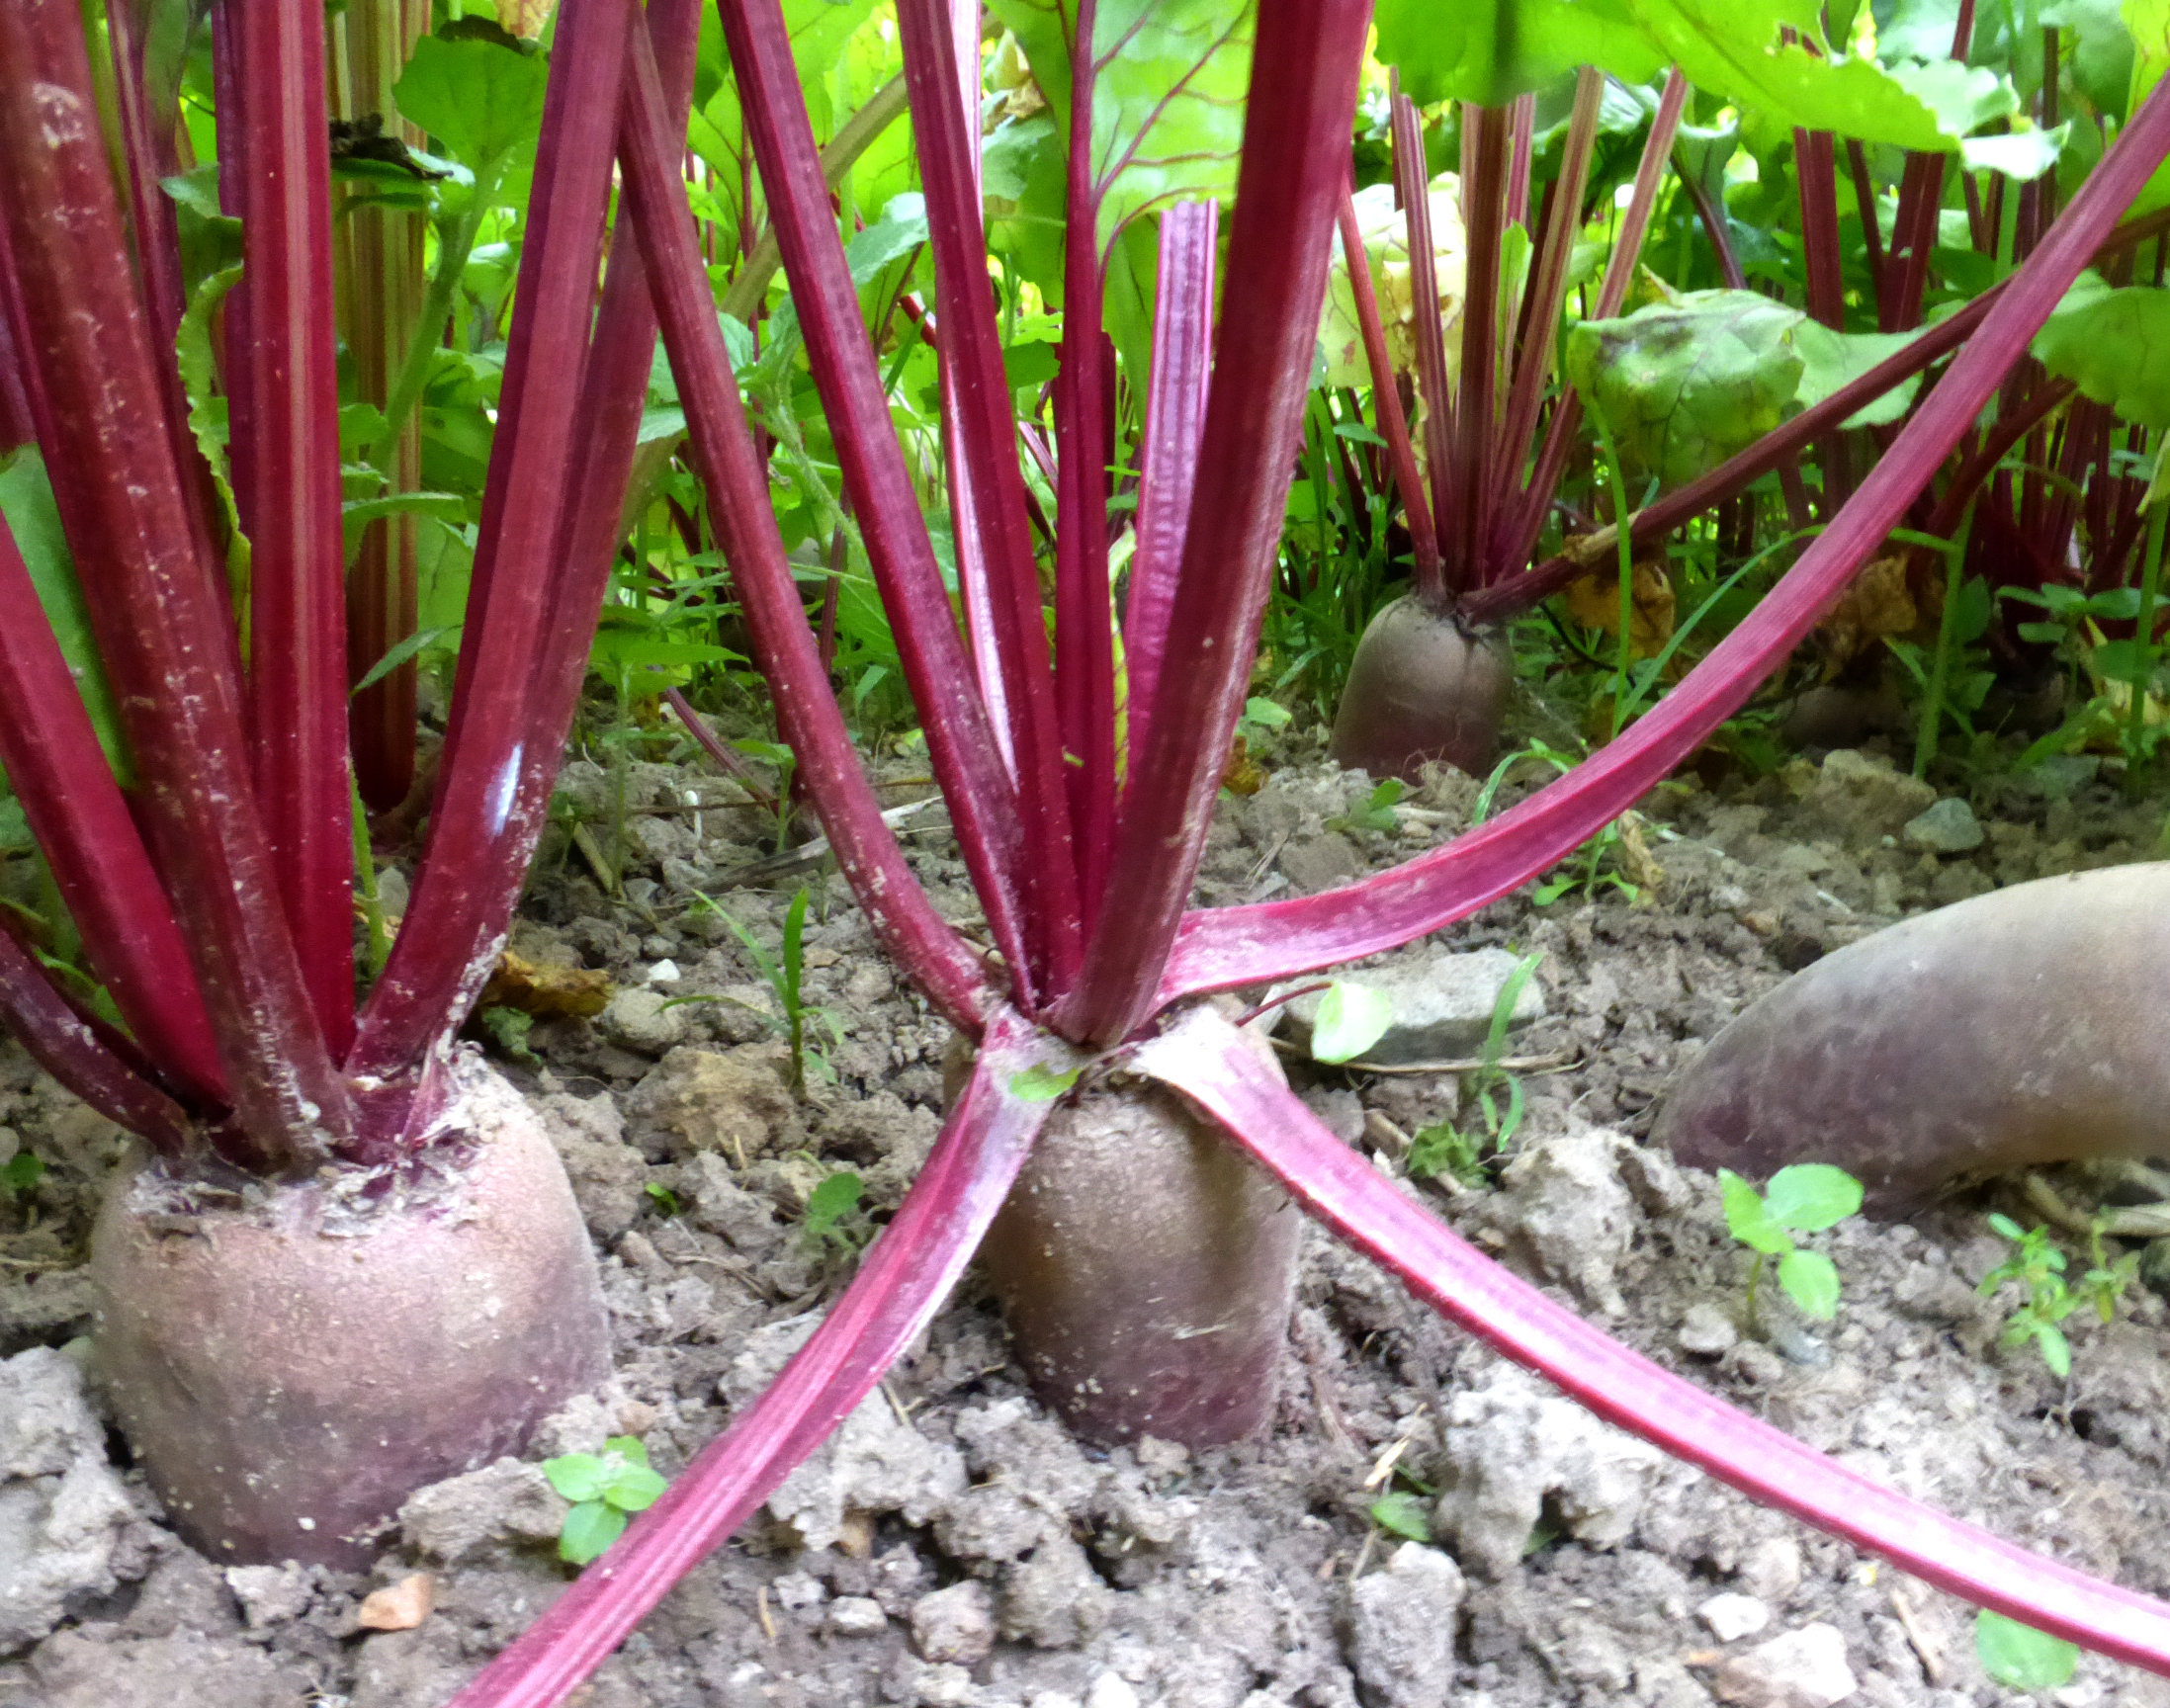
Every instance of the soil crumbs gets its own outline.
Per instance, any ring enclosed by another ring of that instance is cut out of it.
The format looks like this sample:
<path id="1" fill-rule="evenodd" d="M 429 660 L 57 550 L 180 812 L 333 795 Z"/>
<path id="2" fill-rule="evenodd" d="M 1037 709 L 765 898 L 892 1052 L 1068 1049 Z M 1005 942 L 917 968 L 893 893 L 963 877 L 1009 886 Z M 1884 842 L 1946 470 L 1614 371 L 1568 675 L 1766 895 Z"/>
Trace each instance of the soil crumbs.
<path id="1" fill-rule="evenodd" d="M 1271 1432 L 1226 1450 L 1081 1447 L 1028 1392 L 992 1307 L 969 1277 L 924 1340 L 742 1533 L 690 1576 L 575 1699 L 590 1708 L 849 1708 L 880 1703 L 1008 1708 L 1532 1708 L 1541 1704 L 1934 1705 L 2021 1701 L 1982 1675 L 1962 1605 L 1728 1491 L 1593 1417 L 1411 1302 L 1387 1276 L 1312 1231 Z M 936 1137 L 948 1030 L 892 977 L 839 884 L 777 869 L 724 785 L 664 766 L 634 767 L 622 897 L 606 897 L 575 850 L 547 850 L 512 947 L 533 967 L 606 970 L 616 989 L 600 1015 L 537 1018 L 505 1069 L 544 1111 L 597 1243 L 620 1350 L 613 1383 L 561 1411 L 530 1452 L 418 1494 L 371 1575 L 207 1563 L 170 1534 L 82 1370 L 91 1300 L 80 1260 L 96 1194 L 125 1141 L 10 1047 L 0 1047 L 0 1157 L 27 1147 L 49 1168 L 0 1214 L 0 1694 L 3 1707 L 433 1708 L 540 1613 L 570 1578 L 552 1552 L 565 1510 L 537 1462 L 632 1433 L 669 1476 L 742 1409 L 811 1329 Z M 1844 751 L 1746 786 L 1661 788 L 1617 862 L 1642 897 L 1606 885 L 1535 907 L 1525 889 L 1422 947 L 1538 951 L 1545 1014 L 1513 1035 L 1526 1108 L 1508 1153 L 1461 1181 L 1408 1177 L 1410 1138 L 1459 1109 L 1454 1072 L 1290 1069 L 1325 1121 L 1456 1226 L 1658 1361 L 1905 1493 L 2137 1589 L 2170 1594 L 2170 1342 L 2159 1298 L 2132 1286 L 2110 1324 L 2075 1315 L 2070 1381 L 1999 1338 L 2017 1297 L 1976 1292 L 2010 1248 L 1986 1230 L 1995 1193 L 1952 1200 L 1910 1225 L 1851 1222 L 1818 1238 L 1844 1278 L 1835 1322 L 1802 1321 L 1767 1286 L 1753 1325 L 1744 1310 L 1748 1254 L 1727 1236 L 1714 1182 L 1639 1143 L 1670 1076 L 1747 1002 L 1816 957 L 1906 912 L 2039 876 L 2150 856 L 2158 818 L 2078 772 L 2003 785 L 1910 832 L 1936 798 L 1875 753 Z M 1442 841 L 1470 821 L 1476 785 L 1443 772 L 1373 826 L 1368 779 L 1307 759 L 1222 807 L 1199 889 L 1215 904 L 1325 889 Z M 789 1092 L 773 998 L 730 922 L 773 946 L 797 883 L 816 888 L 804 958 L 823 1061 L 804 1099 Z M 983 929 L 932 804 L 906 836 L 946 917 Z M 2170 1703 L 2169 1683 L 2083 1657 L 2063 1708 Z M 861 1177 L 860 1209 L 815 1239 L 803 1224 L 808 1193 L 840 1168 Z M 564 787 L 601 796 L 602 774 L 575 764 Z"/>

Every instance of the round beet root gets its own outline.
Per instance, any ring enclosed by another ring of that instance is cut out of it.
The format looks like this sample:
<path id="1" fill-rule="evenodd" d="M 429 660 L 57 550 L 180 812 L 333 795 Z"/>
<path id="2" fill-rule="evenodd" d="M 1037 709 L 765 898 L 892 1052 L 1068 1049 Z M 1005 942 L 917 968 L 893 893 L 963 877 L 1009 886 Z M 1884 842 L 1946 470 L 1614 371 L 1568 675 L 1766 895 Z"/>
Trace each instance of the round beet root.
<path id="1" fill-rule="evenodd" d="M 496 1074 L 471 1062 L 455 1068 L 455 1097 L 433 1143 L 396 1177 L 332 1169 L 296 1184 L 181 1178 L 141 1160 L 114 1183 L 93 1235 L 92 1273 L 98 1292 L 97 1354 L 122 1423 L 177 1530 L 215 1562 L 368 1565 L 399 1503 L 415 1489 L 520 1451 L 537 1421 L 609 1374 L 609 1338 L 593 1254 L 560 1160 L 526 1102 Z"/>
<path id="2" fill-rule="evenodd" d="M 1291 1311 L 1303 1217 L 1278 1185 L 1244 1159 L 1213 1125 L 1165 1088 L 1127 1082 L 1088 1089 L 1046 1127 L 981 1251 L 1023 1361 L 1042 1396 L 1085 1438 L 1114 1444 L 1146 1434 L 1197 1447 L 1231 1441 L 1260 1428 L 1272 1414 L 1276 1372 Z"/>
<path id="3" fill-rule="evenodd" d="M 1666 1101 L 1654 1138 L 1685 1163 L 1762 1178 L 1794 1161 L 1833 1163 L 1862 1179 L 1871 1208 L 1892 1214 L 1928 1198 L 1949 1181 L 2071 1158 L 2170 1153 L 2170 1053 L 2163 1050 L 2159 1018 L 2170 995 L 2170 863 L 2124 866 L 2022 884 L 1907 920 L 1829 955 L 1764 997 L 1728 1026 L 1683 1076 Z"/>
<path id="4" fill-rule="evenodd" d="M 1367 771 L 1375 778 L 1398 777 L 1414 782 L 1426 760 L 1443 760 L 1472 775 L 1482 776 L 1494 761 L 1514 662 L 1505 642 L 1494 637 L 1471 637 L 1452 616 L 1434 612 L 1411 596 L 1383 607 L 1359 640 L 1337 716 L 1330 753 L 1339 764 Z"/>

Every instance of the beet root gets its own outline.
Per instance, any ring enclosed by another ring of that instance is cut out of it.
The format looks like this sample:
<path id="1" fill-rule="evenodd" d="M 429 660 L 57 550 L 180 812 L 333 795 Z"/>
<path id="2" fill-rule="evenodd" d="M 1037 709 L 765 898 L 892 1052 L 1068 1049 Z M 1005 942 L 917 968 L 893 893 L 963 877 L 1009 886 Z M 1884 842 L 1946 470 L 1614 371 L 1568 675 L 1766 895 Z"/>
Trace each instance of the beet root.
<path id="1" fill-rule="evenodd" d="M 1386 605 L 1368 626 L 1357 646 L 1336 720 L 1330 753 L 1340 765 L 1367 770 L 1374 778 L 1399 777 L 1413 783 L 1426 760 L 1442 760 L 1479 777 L 1493 764 L 1513 669 L 1512 653 L 1498 637 L 1472 637 L 1453 616 L 1432 611 L 1413 596 Z"/>
<path id="2" fill-rule="evenodd" d="M 1149 1435 L 1193 1446 L 1226 1443 L 1260 1429 L 1273 1412 L 1277 1370 L 1292 1307 L 1303 1217 L 1280 1186 L 1239 1154 L 1214 1125 L 1167 1089 L 1123 1080 L 1086 1090 L 1050 1120 L 981 1250 L 1020 1354 L 1042 1397 L 1087 1439 L 1111 1444 Z"/>
<path id="3" fill-rule="evenodd" d="M 609 1336 L 593 1254 L 560 1160 L 528 1105 L 498 1076 L 470 1062 L 455 1068 L 455 1098 L 431 1145 L 391 1179 L 377 1171 L 332 1169 L 294 1184 L 180 1178 L 147 1159 L 123 1172 L 108 1195 L 93 1237 L 92 1272 L 98 1295 L 97 1355 L 121 1421 L 177 1530 L 215 1562 L 368 1566 L 400 1502 L 415 1489 L 520 1451 L 539 1420 L 609 1374 Z"/>
<path id="4" fill-rule="evenodd" d="M 2170 1053 L 2162 1049 L 2161 1018 L 2170 1002 L 2170 863 L 2124 866 L 2022 884 L 1912 918 L 1827 956 L 1754 1004 L 1717 1037 L 1670 1093 L 1654 1134 L 1682 1162 L 1762 1178 L 1794 1161 L 1833 1163 L 1863 1180 L 1870 1209 L 1889 1215 L 1924 1201 L 1950 1181 L 2085 1156 L 2170 1154 Z"/>

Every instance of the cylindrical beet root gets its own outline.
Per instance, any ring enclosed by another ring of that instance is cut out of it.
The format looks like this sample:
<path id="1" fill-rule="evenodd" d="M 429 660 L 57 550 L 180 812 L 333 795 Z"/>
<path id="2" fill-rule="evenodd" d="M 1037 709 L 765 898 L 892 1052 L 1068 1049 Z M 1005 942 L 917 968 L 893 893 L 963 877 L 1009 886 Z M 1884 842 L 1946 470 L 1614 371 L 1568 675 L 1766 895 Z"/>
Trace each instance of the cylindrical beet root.
<path id="1" fill-rule="evenodd" d="M 1831 1162 L 1863 1180 L 1871 1208 L 1889 1214 L 1924 1200 L 1948 1181 L 2079 1157 L 2170 1153 L 2170 1052 L 2163 1049 L 2162 1017 L 2170 1005 L 2170 863 L 2111 868 L 2018 885 L 1907 920 L 1825 957 L 1738 1016 L 1686 1072 L 1667 1100 L 1654 1136 L 1683 1162 L 1762 1178 L 1794 1161 Z"/>
<path id="2" fill-rule="evenodd" d="M 1426 760 L 1442 760 L 1481 777 L 1494 760 L 1514 660 L 1504 642 L 1493 637 L 1471 637 L 1451 615 L 1434 612 L 1412 596 L 1383 607 L 1359 640 L 1337 716 L 1330 753 L 1340 765 L 1367 770 L 1374 778 L 1397 777 L 1414 782 Z"/>
<path id="3" fill-rule="evenodd" d="M 331 1170 L 302 1182 L 211 1184 L 142 1161 L 116 1180 L 95 1230 L 91 1270 L 98 1290 L 97 1354 L 122 1423 L 177 1530 L 216 1562 L 368 1565 L 399 1503 L 416 1489 L 521 1450 L 536 1422 L 609 1374 L 609 1337 L 592 1251 L 558 1156 L 527 1104 L 497 1075 L 470 1063 L 456 1068 L 456 1098 L 433 1144 L 398 1176 Z"/>
<path id="4" fill-rule="evenodd" d="M 1242 1157 L 1211 1123 L 1164 1088 L 1122 1081 L 1089 1089 L 1054 1116 L 1037 1143 L 981 1251 L 1019 1352 L 1043 1397 L 1086 1439 L 1114 1443 L 1149 1435 L 1196 1447 L 1233 1441 L 1261 1427 L 1272 1414 L 1277 1370 L 1291 1310 L 1303 1217 L 1279 1186 Z"/>

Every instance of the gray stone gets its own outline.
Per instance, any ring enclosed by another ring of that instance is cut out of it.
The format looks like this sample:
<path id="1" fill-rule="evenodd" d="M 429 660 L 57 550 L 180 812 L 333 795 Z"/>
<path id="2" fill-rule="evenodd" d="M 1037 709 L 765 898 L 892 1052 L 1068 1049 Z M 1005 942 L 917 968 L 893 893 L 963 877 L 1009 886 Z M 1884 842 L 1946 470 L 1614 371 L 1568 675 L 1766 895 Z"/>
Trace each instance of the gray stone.
<path id="1" fill-rule="evenodd" d="M 1846 1639 L 1836 1627 L 1819 1621 L 1785 1633 L 1726 1662 L 1711 1682 L 1718 1699 L 1746 1708 L 1827 1708 L 1855 1694 L 1858 1683 L 1848 1664 Z"/>
<path id="2" fill-rule="evenodd" d="M 2084 754 L 2057 754 L 2045 757 L 2024 775 L 2040 795 L 2047 800 L 2066 800 L 2099 776 L 2101 765 L 2100 756 Z"/>
<path id="3" fill-rule="evenodd" d="M 685 1007 L 668 1007 L 670 998 L 662 991 L 639 986 L 618 989 L 596 1022 L 597 1028 L 607 1040 L 638 1054 L 659 1057 L 685 1042 L 689 1025 Z"/>
<path id="4" fill-rule="evenodd" d="M 828 1605 L 825 1621 L 827 1630 L 835 1635 L 852 1637 L 881 1635 L 887 1628 L 887 1617 L 879 1602 L 869 1596 L 840 1596 Z"/>
<path id="5" fill-rule="evenodd" d="M 84 1398 L 82 1373 L 73 1360 L 48 1347 L 34 1347 L 0 1365 L 0 1656 L 40 1640 L 57 1627 L 72 1602 L 110 1594 L 124 1579 L 140 1578 L 150 1564 L 157 1540 L 106 1460 L 103 1431 Z"/>
<path id="6" fill-rule="evenodd" d="M 1456 1394 L 1446 1412 L 1443 1488 L 1432 1517 L 1435 1530 L 1452 1539 L 1460 1564 L 1473 1573 L 1501 1580 L 1517 1571 L 1532 1531 L 1549 1509 L 1569 1535 L 1595 1549 L 1610 1549 L 1628 1538 L 1640 1516 L 1664 1462 L 1659 1450 L 1601 1420 L 1536 1378 L 1502 1364 L 1491 1369 L 1484 1384 Z"/>
<path id="7" fill-rule="evenodd" d="M 1827 755 L 1802 805 L 1816 830 L 1834 835 L 1855 848 L 1873 847 L 1885 836 L 1896 834 L 1907 821 L 1934 805 L 1935 791 L 1926 783 L 1895 769 L 1887 759 L 1850 749 L 1838 749 Z"/>
<path id="8" fill-rule="evenodd" d="M 1707 1301 L 1689 1307 L 1675 1337 L 1683 1350 L 1696 1356 L 1717 1357 L 1730 1349 L 1738 1340 L 1738 1329 L 1732 1318 L 1721 1308 Z"/>
<path id="9" fill-rule="evenodd" d="M 1590 1308 L 1616 1319 L 1626 1311 L 1616 1280 L 1616 1268 L 1626 1257 L 1636 1225 L 1632 1196 L 1620 1176 L 1619 1156 L 1638 1148 L 1625 1136 L 1605 1128 L 1585 1128 L 1532 1141 L 1502 1174 L 1502 1189 L 1487 1206 L 1487 1215 L 1512 1245 L 1517 1258 L 1546 1278 L 1564 1283 Z"/>
<path id="10" fill-rule="evenodd" d="M 249 1629 L 260 1629 L 297 1619 L 306 1612 L 314 1595 L 309 1574 L 298 1564 L 291 1561 L 279 1566 L 251 1566 L 226 1568 L 223 1576 L 236 1600 L 240 1601 Z"/>
<path id="11" fill-rule="evenodd" d="M 985 1585 L 971 1579 L 919 1598 L 911 1607 L 910 1617 L 914 1647 L 921 1658 L 930 1663 L 974 1666 L 989 1656 L 997 1636 L 993 1600 Z"/>
<path id="12" fill-rule="evenodd" d="M 1349 1591 L 1350 1658 L 1357 1678 L 1384 1708 L 1434 1708 L 1447 1700 L 1454 1680 L 1457 1619 L 1465 1587 L 1462 1574 L 1445 1554 L 1415 1542 L 1405 1542 L 1393 1555 L 1385 1571 L 1355 1580 Z"/>
<path id="13" fill-rule="evenodd" d="M 1439 944 L 1415 946 L 1385 963 L 1356 972 L 1350 981 L 1383 993 L 1392 1004 L 1393 1016 L 1385 1033 L 1363 1053 L 1363 1060 L 1391 1065 L 1468 1057 L 1483 1050 L 1500 996 L 1519 958 L 1501 948 L 1456 953 Z M 1306 1048 L 1324 992 L 1316 991 L 1287 1003 L 1282 1028 Z M 1525 982 L 1512 1012 L 1510 1029 L 1523 1026 L 1547 1014 L 1545 998 L 1536 977 Z"/>
<path id="14" fill-rule="evenodd" d="M 570 1505 L 553 1490 L 539 1466 L 504 1457 L 491 1465 L 427 1487 L 410 1495 L 398 1510 L 403 1541 L 417 1550 L 447 1564 L 460 1563 L 501 1545 L 556 1543 Z"/>
<path id="15" fill-rule="evenodd" d="M 1729 1643 L 1761 1631 L 1770 1623 L 1770 1609 L 1765 1602 L 1751 1595 L 1728 1592 L 1709 1597 L 1696 1608 L 1697 1615 L 1721 1643 Z"/>
<path id="16" fill-rule="evenodd" d="M 1980 847 L 1986 838 L 1969 803 L 1961 797 L 1947 797 L 1907 822 L 1902 831 L 1902 841 L 1910 849 L 1942 855 L 1966 853 Z"/>

